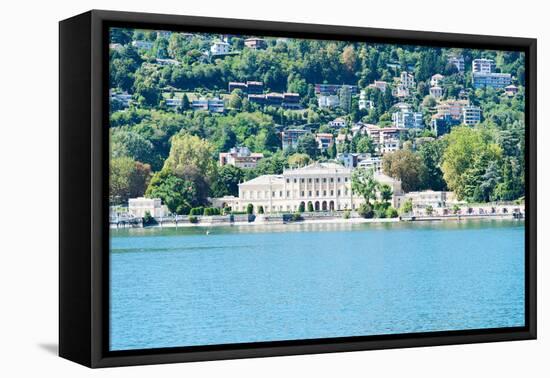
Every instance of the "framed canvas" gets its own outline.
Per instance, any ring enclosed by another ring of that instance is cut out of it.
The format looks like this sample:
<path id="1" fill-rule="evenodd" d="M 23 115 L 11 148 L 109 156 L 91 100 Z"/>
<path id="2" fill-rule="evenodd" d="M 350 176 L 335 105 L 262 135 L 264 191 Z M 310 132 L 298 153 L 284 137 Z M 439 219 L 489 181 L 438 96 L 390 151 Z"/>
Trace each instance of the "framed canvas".
<path id="1" fill-rule="evenodd" d="M 59 355 L 90 367 L 99 367 L 531 339 L 536 338 L 536 45 L 535 39 L 103 11 L 95 10 L 60 22 L 60 311 Z"/>

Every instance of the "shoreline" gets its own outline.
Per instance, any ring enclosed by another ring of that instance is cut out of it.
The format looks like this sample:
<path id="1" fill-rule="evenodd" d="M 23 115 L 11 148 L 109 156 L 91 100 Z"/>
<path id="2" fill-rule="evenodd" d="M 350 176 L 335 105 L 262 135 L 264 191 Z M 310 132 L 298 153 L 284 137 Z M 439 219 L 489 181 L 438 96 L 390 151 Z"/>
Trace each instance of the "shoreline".
<path id="1" fill-rule="evenodd" d="M 333 217 L 325 219 L 306 219 L 298 221 L 270 220 L 258 219 L 254 221 L 215 222 L 207 221 L 196 223 L 167 221 L 151 225 L 144 226 L 141 224 L 110 225 L 110 229 L 129 229 L 136 228 L 140 229 L 155 228 L 206 228 L 219 227 L 248 226 L 252 227 L 256 226 L 310 224 L 374 224 L 389 223 L 412 222 L 459 222 L 471 220 L 524 220 L 523 216 L 518 219 L 511 213 L 505 214 L 467 215 L 459 215 L 437 216 L 427 217 L 427 216 L 387 218 L 353 218 Z"/>

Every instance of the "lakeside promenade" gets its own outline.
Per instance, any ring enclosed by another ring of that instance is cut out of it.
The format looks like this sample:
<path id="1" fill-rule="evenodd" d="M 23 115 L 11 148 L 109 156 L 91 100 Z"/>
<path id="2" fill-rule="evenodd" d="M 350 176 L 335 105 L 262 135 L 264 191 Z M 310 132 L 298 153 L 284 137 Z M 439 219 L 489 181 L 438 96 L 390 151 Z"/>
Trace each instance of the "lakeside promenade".
<path id="1" fill-rule="evenodd" d="M 248 226 L 272 224 L 302 223 L 306 224 L 327 223 L 343 223 L 347 224 L 370 223 L 414 222 L 423 221 L 458 221 L 470 219 L 500 219 L 504 220 L 521 219 L 525 218 L 525 209 L 523 204 L 519 205 L 492 205 L 472 207 L 466 206 L 456 211 L 449 209 L 438 209 L 431 214 L 427 214 L 425 210 L 418 210 L 392 218 L 364 218 L 354 211 L 347 212 L 343 211 L 331 212 L 308 212 L 300 213 L 297 219 L 293 213 L 267 214 L 239 214 L 208 216 L 196 216 L 192 222 L 189 215 L 176 215 L 155 218 L 148 224 L 144 224 L 143 218 L 117 217 L 110 217 L 110 228 L 114 229 L 121 228 L 166 227 L 195 227 L 238 226 Z"/>

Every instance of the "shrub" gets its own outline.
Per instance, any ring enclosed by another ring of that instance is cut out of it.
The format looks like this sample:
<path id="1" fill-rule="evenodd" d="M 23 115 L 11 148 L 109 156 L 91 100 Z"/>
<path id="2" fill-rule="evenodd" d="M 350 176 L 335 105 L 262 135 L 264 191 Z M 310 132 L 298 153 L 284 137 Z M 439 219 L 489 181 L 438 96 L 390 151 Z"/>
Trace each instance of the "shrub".
<path id="1" fill-rule="evenodd" d="M 203 213 L 205 216 L 220 215 L 220 209 L 211 207 L 209 207 L 204 209 L 204 213 Z"/>
<path id="2" fill-rule="evenodd" d="M 148 225 L 154 222 L 154 219 L 149 211 L 146 211 L 143 218 L 143 223 L 144 225 Z"/>
<path id="3" fill-rule="evenodd" d="M 305 206 L 304 202 L 301 202 L 299 206 L 298 212 L 299 211 L 301 213 L 303 213 L 305 210 Z"/>
<path id="4" fill-rule="evenodd" d="M 387 208 L 391 205 L 387 202 L 375 202 L 373 207 L 374 209 L 374 217 L 377 218 L 386 218 L 386 214 Z"/>
<path id="5" fill-rule="evenodd" d="M 372 207 L 370 204 L 364 203 L 365 204 L 361 204 L 358 210 L 358 213 L 361 217 L 366 218 L 373 218 L 374 214 L 374 212 Z"/>
<path id="6" fill-rule="evenodd" d="M 314 210 L 314 208 L 312 202 L 308 202 L 307 207 L 307 211 L 309 212 L 313 212 Z"/>
<path id="7" fill-rule="evenodd" d="M 191 209 L 189 213 L 189 215 L 193 216 L 194 215 L 203 215 L 204 211 L 204 207 L 200 206 L 201 207 L 196 207 Z"/>
<path id="8" fill-rule="evenodd" d="M 459 206 L 455 204 L 452 208 L 453 214 L 458 214 L 460 210 L 460 207 Z"/>
<path id="9" fill-rule="evenodd" d="M 349 210 L 345 210 L 343 213 L 343 218 L 345 219 L 349 219 L 351 215 L 350 211 Z"/>
<path id="10" fill-rule="evenodd" d="M 260 205 L 258 208 L 258 213 L 260 214 L 264 214 L 264 210 L 263 206 Z"/>
<path id="11" fill-rule="evenodd" d="M 434 210 L 432 206 L 430 205 L 429 204 L 426 208 L 426 213 L 429 217 L 430 216 L 433 214 Z"/>
<path id="12" fill-rule="evenodd" d="M 405 201 L 400 208 L 401 215 L 402 214 L 404 214 L 411 213 L 413 209 L 412 201 L 413 200 L 409 199 Z"/>
<path id="13" fill-rule="evenodd" d="M 386 217 L 389 218 L 394 218 L 398 217 L 398 213 L 397 209 L 396 209 L 392 207 L 388 207 L 386 211 Z"/>
<path id="14" fill-rule="evenodd" d="M 253 204 L 250 204 L 250 202 L 247 206 L 246 211 L 248 215 L 253 214 L 254 209 Z"/>
<path id="15" fill-rule="evenodd" d="M 374 217 L 377 218 L 386 218 L 386 209 L 384 207 L 380 207 L 374 210 Z"/>
<path id="16" fill-rule="evenodd" d="M 297 212 L 297 213 L 292 214 L 291 221 L 295 221 L 294 222 L 298 221 L 302 221 L 303 219 L 302 215 L 301 214 Z"/>
<path id="17" fill-rule="evenodd" d="M 195 216 L 191 215 L 190 217 L 189 215 L 189 222 L 193 224 L 199 223 L 198 222 L 198 218 Z"/>

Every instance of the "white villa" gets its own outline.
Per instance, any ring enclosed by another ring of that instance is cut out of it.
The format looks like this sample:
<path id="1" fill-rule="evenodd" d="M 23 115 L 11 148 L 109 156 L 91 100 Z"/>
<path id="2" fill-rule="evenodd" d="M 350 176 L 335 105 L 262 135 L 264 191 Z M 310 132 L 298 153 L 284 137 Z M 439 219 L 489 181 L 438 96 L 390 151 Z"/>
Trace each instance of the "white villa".
<path id="1" fill-rule="evenodd" d="M 130 198 L 128 201 L 128 213 L 136 217 L 140 218 L 144 217 L 147 212 L 152 216 L 157 218 L 162 217 L 168 215 L 168 208 L 164 205 L 162 203 L 161 199 L 157 198 L 149 198 L 140 197 L 136 198 Z"/>
<path id="2" fill-rule="evenodd" d="M 213 206 L 218 207 L 230 206 L 234 211 L 245 211 L 248 204 L 253 204 L 255 213 L 261 205 L 266 213 L 283 212 L 296 212 L 302 204 L 306 210 L 311 206 L 316 211 L 334 211 L 347 209 L 351 210 L 355 209 L 364 202 L 363 198 L 352 193 L 351 186 L 351 169 L 336 163 L 314 163 L 301 168 L 283 170 L 283 175 L 263 175 L 246 182 L 239 184 L 239 197 L 229 196 L 212 199 Z M 380 183 L 391 185 L 393 191 L 392 206 L 399 207 L 402 195 L 401 182 L 375 171 L 375 179 Z"/>
<path id="3" fill-rule="evenodd" d="M 461 203 L 457 199 L 454 193 L 449 191 L 438 191 L 426 190 L 426 191 L 417 192 L 419 191 L 404 193 L 400 199 L 400 202 L 404 202 L 407 200 L 411 200 L 414 209 L 423 209 L 430 206 L 434 209 L 441 208 L 449 207 L 452 205 Z"/>
<path id="4" fill-rule="evenodd" d="M 210 53 L 212 56 L 223 55 L 228 54 L 230 50 L 230 45 L 227 43 L 223 41 L 214 41 L 211 46 L 210 49 Z"/>

